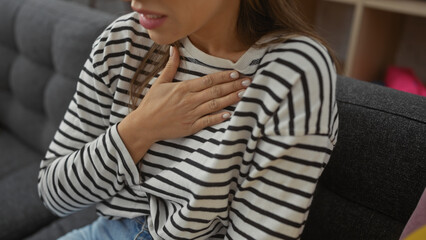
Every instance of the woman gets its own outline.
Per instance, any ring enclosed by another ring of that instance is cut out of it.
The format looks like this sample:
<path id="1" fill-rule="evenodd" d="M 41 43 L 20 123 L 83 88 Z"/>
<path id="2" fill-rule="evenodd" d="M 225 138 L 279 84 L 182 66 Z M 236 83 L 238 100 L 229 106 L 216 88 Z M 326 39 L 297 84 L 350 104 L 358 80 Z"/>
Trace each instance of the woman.
<path id="1" fill-rule="evenodd" d="M 42 163 L 39 178 L 39 193 L 46 206 L 59 216 L 64 216 L 95 204 L 101 217 L 91 225 L 65 235 L 63 239 L 297 239 L 301 236 L 317 181 L 329 158 L 336 141 L 338 121 L 334 92 L 336 75 L 329 53 L 320 40 L 298 16 L 294 0 L 132 0 L 133 12 L 114 21 L 95 42 L 91 54 L 82 71 L 75 95 Z"/>

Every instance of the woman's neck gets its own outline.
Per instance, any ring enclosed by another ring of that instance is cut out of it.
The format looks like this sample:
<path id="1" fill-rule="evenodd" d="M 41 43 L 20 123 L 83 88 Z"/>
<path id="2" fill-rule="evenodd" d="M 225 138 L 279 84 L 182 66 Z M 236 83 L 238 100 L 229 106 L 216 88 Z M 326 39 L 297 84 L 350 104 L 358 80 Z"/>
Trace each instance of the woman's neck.
<path id="1" fill-rule="evenodd" d="M 210 55 L 221 58 L 230 60 L 233 62 L 237 62 L 238 60 L 250 47 L 240 42 L 235 38 L 221 39 L 215 39 L 203 40 L 203 38 L 199 38 L 192 36 L 188 36 L 193 45 L 202 51 Z"/>
<path id="2" fill-rule="evenodd" d="M 215 18 L 196 32 L 189 35 L 189 38 L 193 45 L 202 51 L 210 55 L 237 62 L 240 57 L 251 47 L 240 40 L 240 37 L 237 32 L 237 23 L 239 11 L 239 1 L 230 1 L 225 11 L 220 12 Z"/>

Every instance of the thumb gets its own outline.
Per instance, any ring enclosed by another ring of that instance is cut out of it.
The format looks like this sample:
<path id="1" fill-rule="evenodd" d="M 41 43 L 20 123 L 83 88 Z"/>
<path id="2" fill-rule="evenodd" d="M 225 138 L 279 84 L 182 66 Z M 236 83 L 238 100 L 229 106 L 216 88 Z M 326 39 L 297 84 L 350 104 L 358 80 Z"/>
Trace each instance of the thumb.
<path id="1" fill-rule="evenodd" d="M 172 82 L 179 66 L 180 62 L 180 55 L 178 50 L 174 46 L 170 46 L 170 55 L 168 61 L 161 74 L 157 80 L 156 83 Z"/>

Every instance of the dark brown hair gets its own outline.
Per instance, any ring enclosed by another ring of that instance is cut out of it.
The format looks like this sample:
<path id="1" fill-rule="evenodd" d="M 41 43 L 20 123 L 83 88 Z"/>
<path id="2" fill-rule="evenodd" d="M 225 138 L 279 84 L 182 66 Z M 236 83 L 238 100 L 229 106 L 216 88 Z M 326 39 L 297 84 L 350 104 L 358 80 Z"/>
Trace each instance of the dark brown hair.
<path id="1" fill-rule="evenodd" d="M 239 15 L 237 23 L 237 31 L 241 41 L 249 46 L 253 45 L 263 36 L 269 34 L 278 34 L 282 37 L 277 38 L 273 41 L 257 46 L 261 47 L 268 44 L 283 42 L 287 39 L 293 36 L 307 36 L 317 41 L 322 44 L 327 48 L 335 63 L 338 64 L 333 53 L 324 40 L 316 34 L 312 27 L 304 20 L 298 9 L 297 0 L 241 0 L 240 5 Z M 137 103 L 140 98 L 142 91 L 152 77 L 158 74 L 164 67 L 169 57 L 168 46 L 164 46 L 154 43 L 147 54 L 145 55 L 131 81 L 130 94 L 131 100 L 130 104 L 133 110 L 137 107 Z M 141 73 L 144 77 L 142 81 L 138 80 Z M 172 44 L 178 46 L 178 41 Z"/>

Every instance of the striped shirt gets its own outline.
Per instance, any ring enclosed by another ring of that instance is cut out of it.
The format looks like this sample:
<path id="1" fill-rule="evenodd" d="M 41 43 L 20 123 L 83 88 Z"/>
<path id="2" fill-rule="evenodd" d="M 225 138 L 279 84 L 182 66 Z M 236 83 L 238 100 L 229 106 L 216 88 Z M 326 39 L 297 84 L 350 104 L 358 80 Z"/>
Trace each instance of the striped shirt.
<path id="1" fill-rule="evenodd" d="M 324 47 L 307 37 L 296 37 L 284 42 L 261 48 L 252 47 L 236 62 L 208 55 L 195 47 L 188 38 L 182 39 L 180 49 L 181 63 L 174 81 L 184 81 L 220 71 L 233 69 L 253 79 L 240 102 L 225 109 L 233 114 L 229 120 L 186 137 L 160 141 L 151 146 L 139 167 L 135 165 L 117 131 L 117 124 L 132 110 L 128 109 L 130 80 L 143 57 L 153 43 L 139 22 L 135 12 L 116 19 L 98 38 L 93 45 L 93 49 L 81 73 L 76 92 L 41 164 L 38 187 L 40 195 L 45 205 L 59 216 L 64 216 L 95 204 L 99 215 L 112 219 L 133 218 L 148 214 L 149 230 L 155 239 L 299 239 L 306 221 L 317 181 L 329 159 L 337 137 L 338 118 L 335 95 L 336 73 L 330 57 Z M 141 94 L 147 94 L 155 76 Z"/>

